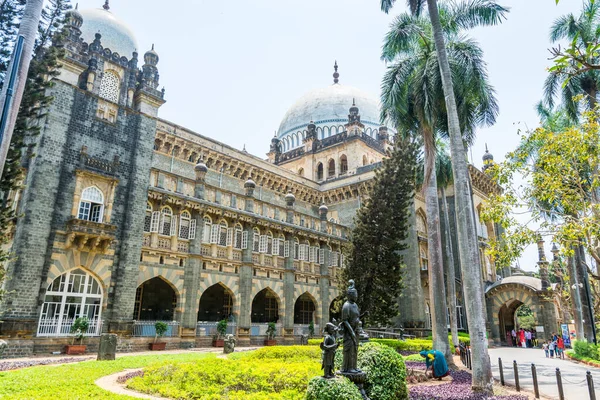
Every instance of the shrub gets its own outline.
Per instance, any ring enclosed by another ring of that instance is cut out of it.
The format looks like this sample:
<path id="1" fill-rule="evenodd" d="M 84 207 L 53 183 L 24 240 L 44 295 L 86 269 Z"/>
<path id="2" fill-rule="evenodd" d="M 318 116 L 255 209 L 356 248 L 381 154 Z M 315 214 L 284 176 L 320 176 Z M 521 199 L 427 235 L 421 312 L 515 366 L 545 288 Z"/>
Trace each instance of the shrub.
<path id="1" fill-rule="evenodd" d="M 324 340 L 320 339 L 308 339 L 308 345 L 312 346 L 319 345 Z"/>
<path id="2" fill-rule="evenodd" d="M 600 361 L 600 357 L 599 350 L 598 346 L 588 342 L 584 341 L 575 341 L 573 344 L 573 349 L 576 356 L 583 358 L 588 358 L 593 360 Z"/>
<path id="3" fill-rule="evenodd" d="M 273 340 L 275 338 L 276 332 L 276 324 L 273 322 L 269 322 L 268 325 L 266 332 L 267 336 L 269 340 Z"/>
<path id="4" fill-rule="evenodd" d="M 459 343 L 465 345 L 470 345 L 470 338 L 468 334 L 463 332 L 459 332 L 458 337 Z M 448 339 L 450 344 L 452 344 L 452 336 L 450 335 L 449 334 Z M 427 337 L 427 340 L 432 340 L 432 335 L 431 335 Z"/>
<path id="5" fill-rule="evenodd" d="M 308 327 L 309 332 L 309 336 L 312 337 L 315 335 L 315 329 L 314 322 L 311 320 Z"/>
<path id="6" fill-rule="evenodd" d="M 241 359 L 248 360 L 270 360 L 274 359 L 289 362 L 298 362 L 309 361 L 318 362 L 321 358 L 321 352 L 320 348 L 313 346 L 274 346 L 272 347 L 264 347 L 252 352 L 240 353 L 241 354 L 245 354 L 239 358 Z"/>
<path id="7" fill-rule="evenodd" d="M 227 332 L 227 320 L 224 319 L 224 320 L 219 321 L 217 324 L 217 337 L 215 338 L 219 339 L 225 337 L 225 336 Z"/>
<path id="8" fill-rule="evenodd" d="M 89 327 L 89 320 L 85 317 L 78 317 L 73 323 L 70 329 L 70 333 L 74 334 L 73 341 L 74 344 L 75 339 L 80 340 L 83 344 L 83 340 L 87 331 Z"/>
<path id="9" fill-rule="evenodd" d="M 314 377 L 308 384 L 306 395 L 306 400 L 337 400 L 341 399 L 348 400 L 362 400 L 362 397 L 357 387 L 349 379 L 342 377 L 338 377 L 330 379 L 326 379 L 322 377 Z"/>
<path id="10" fill-rule="evenodd" d="M 163 337 L 166 333 L 168 329 L 168 324 L 163 321 L 157 321 L 154 326 L 155 326 L 155 343 L 159 337 Z"/>
<path id="11" fill-rule="evenodd" d="M 403 341 L 394 339 L 371 339 L 370 342 L 375 343 L 381 344 L 392 348 L 399 352 L 400 351 L 413 351 L 432 350 L 432 341 L 424 339 L 408 339 Z"/>
<path id="12" fill-rule="evenodd" d="M 367 373 L 367 381 L 365 385 L 365 390 L 370 399 L 387 400 L 403 400 L 408 398 L 408 393 L 406 383 L 406 368 L 402 356 L 392 348 L 383 344 L 375 343 L 367 343 L 359 347 L 358 360 L 358 367 L 363 371 Z M 337 370 L 341 367 L 343 356 L 343 352 L 341 348 L 336 354 L 335 362 Z"/>

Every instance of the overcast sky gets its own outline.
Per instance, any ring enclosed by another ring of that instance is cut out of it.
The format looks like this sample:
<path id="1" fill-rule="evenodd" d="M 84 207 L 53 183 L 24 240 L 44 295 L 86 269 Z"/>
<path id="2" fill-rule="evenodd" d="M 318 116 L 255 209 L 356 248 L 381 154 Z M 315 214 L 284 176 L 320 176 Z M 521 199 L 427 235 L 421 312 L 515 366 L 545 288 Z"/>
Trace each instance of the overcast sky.
<path id="1" fill-rule="evenodd" d="M 136 34 L 140 56 L 154 44 L 160 57 L 159 68 L 161 86 L 165 86 L 167 103 L 161 108 L 158 116 L 241 149 L 245 145 L 248 152 L 264 157 L 272 137 L 287 109 L 308 90 L 331 85 L 334 59 L 339 63 L 340 83 L 357 87 L 379 98 L 379 87 L 386 65 L 379 59 L 382 40 L 394 16 L 405 10 L 404 1 L 398 0 L 398 5 L 389 16 L 381 12 L 378 0 L 239 0 L 235 1 L 195 0 L 162 1 L 156 0 L 110 0 L 111 12 L 126 22 Z M 480 166 L 486 142 L 498 161 L 518 143 L 517 130 L 534 126 L 539 122 L 532 106 L 540 99 L 546 68 L 550 65 L 548 31 L 552 21 L 560 15 L 580 10 L 582 2 L 577 0 L 562 0 L 557 7 L 554 0 L 505 0 L 498 3 L 511 8 L 508 18 L 501 26 L 473 30 L 470 35 L 478 40 L 486 54 L 491 82 L 497 92 L 501 112 L 495 126 L 481 130 L 472 152 L 475 165 Z M 520 261 L 521 268 L 534 269 L 537 256 L 535 246 L 531 246 Z M 102 7 L 104 0 L 80 0 L 79 9 Z"/>

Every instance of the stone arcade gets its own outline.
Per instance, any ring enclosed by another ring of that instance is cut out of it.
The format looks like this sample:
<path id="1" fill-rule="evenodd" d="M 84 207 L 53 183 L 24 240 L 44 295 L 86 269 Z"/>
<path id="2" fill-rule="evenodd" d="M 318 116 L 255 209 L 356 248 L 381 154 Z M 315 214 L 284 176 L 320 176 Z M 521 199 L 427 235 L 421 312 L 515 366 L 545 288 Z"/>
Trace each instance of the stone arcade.
<path id="1" fill-rule="evenodd" d="M 330 306 L 339 295 L 335 277 L 343 263 L 342 250 L 356 211 L 367 197 L 375 171 L 391 144 L 392 130 L 379 124 L 378 101 L 361 91 L 341 84 L 336 62 L 333 84 L 306 94 L 287 112 L 264 160 L 157 117 L 165 98 L 165 89 L 159 89 L 158 53 L 152 48 L 139 61 L 134 33 L 106 7 L 67 13 L 66 57 L 51 93 L 55 97 L 36 143 L 36 155 L 26 166 L 25 190 L 17 194 L 22 215 L 16 226 L 11 247 L 17 258 L 8 267 L 7 291 L 11 291 L 0 308 L 0 336 L 9 342 L 3 357 L 58 351 L 67 342 L 70 326 L 76 317 L 85 316 L 90 320 L 88 349 L 95 352 L 101 331 L 118 334 L 118 351 L 144 350 L 154 334 L 154 320 L 168 321 L 168 349 L 209 345 L 218 320 L 229 320 L 228 333 L 236 335 L 238 344 L 262 343 L 268 322 L 276 322 L 278 343 L 294 343 L 313 321 L 317 333 L 329 319 Z M 417 334 L 428 329 L 427 250 L 424 198 L 416 195 L 409 249 L 405 252 L 407 290 L 402 299 L 399 322 Z M 497 189 L 483 172 L 471 166 L 474 202 L 478 211 L 487 194 Z M 482 252 L 488 237 L 495 235 L 496 227 L 478 224 L 485 281 L 496 282 L 495 268 Z M 467 328 L 459 294 L 459 327 Z M 456 248 L 454 264 L 460 289 L 460 271 Z M 453 208 L 452 188 L 448 188 L 448 204 Z M 456 228 L 452 212 L 450 230 L 454 236 Z"/>

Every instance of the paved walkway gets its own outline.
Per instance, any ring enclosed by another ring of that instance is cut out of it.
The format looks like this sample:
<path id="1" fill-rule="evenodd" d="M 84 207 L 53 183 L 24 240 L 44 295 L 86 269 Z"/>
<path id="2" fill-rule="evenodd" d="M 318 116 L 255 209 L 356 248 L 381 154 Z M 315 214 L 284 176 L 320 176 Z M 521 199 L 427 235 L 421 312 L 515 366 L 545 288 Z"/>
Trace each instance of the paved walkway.
<path id="1" fill-rule="evenodd" d="M 600 368 L 596 368 L 582 364 L 575 363 L 567 359 L 563 360 L 559 359 L 546 358 L 543 349 L 529 349 L 506 347 L 489 349 L 494 378 L 499 379 L 498 358 L 502 357 L 503 370 L 506 383 L 514 386 L 513 360 L 516 360 L 518 366 L 520 387 L 533 391 L 531 363 L 536 365 L 539 389 L 541 394 L 551 398 L 558 399 L 558 390 L 556 382 L 556 368 L 560 368 L 563 384 L 565 399 L 570 400 L 585 400 L 589 399 L 586 377 L 586 372 L 591 371 L 596 392 L 596 397 L 600 398 Z"/>

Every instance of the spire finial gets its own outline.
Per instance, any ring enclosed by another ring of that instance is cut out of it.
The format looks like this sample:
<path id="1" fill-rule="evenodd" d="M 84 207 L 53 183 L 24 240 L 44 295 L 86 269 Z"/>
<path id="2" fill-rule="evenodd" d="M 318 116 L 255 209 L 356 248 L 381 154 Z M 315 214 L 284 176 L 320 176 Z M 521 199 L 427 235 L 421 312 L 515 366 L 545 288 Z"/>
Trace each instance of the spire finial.
<path id="1" fill-rule="evenodd" d="M 105 0 L 105 2 L 103 6 L 104 9 L 108 11 L 110 8 L 109 4 L 109 0 Z"/>
<path id="2" fill-rule="evenodd" d="M 334 84 L 340 83 L 339 82 L 339 77 L 338 68 L 337 59 L 334 64 L 334 71 L 335 71 L 333 75 L 334 79 Z"/>
<path id="3" fill-rule="evenodd" d="M 486 142 L 485 145 L 485 152 L 488 153 L 489 151 L 488 150 L 488 146 Z"/>
<path id="4" fill-rule="evenodd" d="M 153 42 L 151 50 L 154 50 L 154 44 Z"/>
<path id="5" fill-rule="evenodd" d="M 76 3 L 75 10 L 78 10 L 78 3 Z"/>

